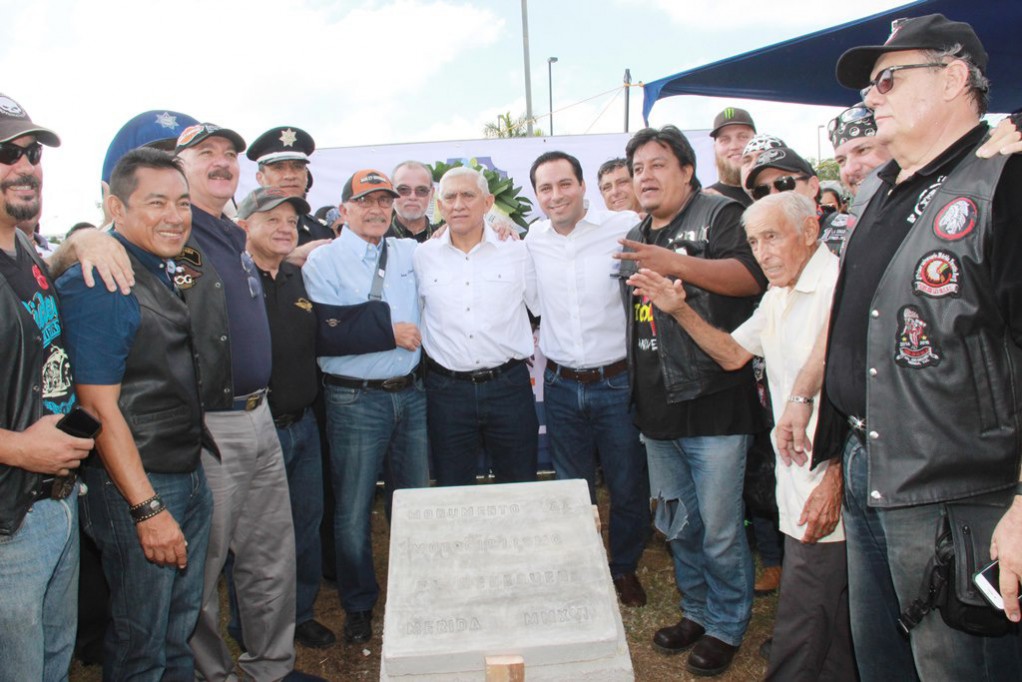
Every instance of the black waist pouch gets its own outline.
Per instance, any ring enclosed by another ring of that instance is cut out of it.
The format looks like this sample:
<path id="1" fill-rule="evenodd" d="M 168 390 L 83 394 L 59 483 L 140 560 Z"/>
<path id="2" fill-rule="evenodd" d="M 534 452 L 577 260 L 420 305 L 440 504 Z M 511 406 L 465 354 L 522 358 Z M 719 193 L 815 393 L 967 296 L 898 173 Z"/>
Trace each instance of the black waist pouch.
<path id="1" fill-rule="evenodd" d="M 389 304 L 381 300 L 371 300 L 359 304 L 342 306 L 319 303 L 313 303 L 317 319 L 316 356 L 338 356 L 355 355 L 392 350 L 396 348 Z"/>

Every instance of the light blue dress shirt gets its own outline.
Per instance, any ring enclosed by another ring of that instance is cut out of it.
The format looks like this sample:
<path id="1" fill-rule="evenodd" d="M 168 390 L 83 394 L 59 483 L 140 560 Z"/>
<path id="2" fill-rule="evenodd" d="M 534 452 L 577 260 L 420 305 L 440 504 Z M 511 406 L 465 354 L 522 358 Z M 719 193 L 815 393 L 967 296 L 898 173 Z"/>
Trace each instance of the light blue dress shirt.
<path id="1" fill-rule="evenodd" d="M 336 305 L 352 305 L 367 302 L 380 252 L 380 246 L 369 243 L 345 227 L 334 241 L 313 251 L 302 269 L 307 292 L 314 302 Z M 387 237 L 387 261 L 382 298 L 390 306 L 392 323 L 406 322 L 420 326 L 420 315 L 416 282 L 413 267 L 413 254 L 418 243 L 411 239 L 400 239 Z M 330 374 L 361 379 L 379 380 L 408 375 L 419 365 L 421 350 L 411 351 L 397 348 L 389 351 L 347 356 L 319 356 L 318 361 L 321 370 Z"/>

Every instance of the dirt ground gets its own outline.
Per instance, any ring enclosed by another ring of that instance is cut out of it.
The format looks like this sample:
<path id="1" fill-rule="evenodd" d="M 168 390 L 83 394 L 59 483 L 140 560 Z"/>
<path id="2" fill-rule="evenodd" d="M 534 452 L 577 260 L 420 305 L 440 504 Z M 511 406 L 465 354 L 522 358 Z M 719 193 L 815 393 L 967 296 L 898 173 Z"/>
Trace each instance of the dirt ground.
<path id="1" fill-rule="evenodd" d="M 666 656 L 653 649 L 651 639 L 656 629 L 676 622 L 680 617 L 678 606 L 679 596 L 674 584 L 673 567 L 661 535 L 654 534 L 640 562 L 639 576 L 649 595 L 649 605 L 639 608 L 620 608 L 629 645 L 636 681 L 641 682 L 660 682 L 666 680 L 700 680 L 684 669 L 686 655 Z M 344 617 L 334 585 L 324 582 L 316 604 L 316 619 L 337 633 L 339 642 L 329 649 L 319 650 L 297 647 L 297 669 L 320 676 L 332 682 L 379 680 L 381 642 L 385 599 L 389 537 L 388 527 L 383 513 L 381 497 L 377 502 L 372 525 L 374 554 L 379 580 L 384 591 L 374 619 L 374 639 L 363 645 L 347 645 L 340 641 Z M 755 598 L 751 623 L 744 642 L 728 672 L 713 679 L 723 682 L 744 682 L 763 679 L 767 663 L 758 654 L 759 646 L 770 636 L 777 596 Z M 76 662 L 71 671 L 70 682 L 98 682 L 101 678 L 100 670 L 94 666 L 85 668 Z M 601 518 L 608 519 L 606 491 L 600 490 Z M 604 544 L 607 540 L 607 524 L 603 523 Z"/>

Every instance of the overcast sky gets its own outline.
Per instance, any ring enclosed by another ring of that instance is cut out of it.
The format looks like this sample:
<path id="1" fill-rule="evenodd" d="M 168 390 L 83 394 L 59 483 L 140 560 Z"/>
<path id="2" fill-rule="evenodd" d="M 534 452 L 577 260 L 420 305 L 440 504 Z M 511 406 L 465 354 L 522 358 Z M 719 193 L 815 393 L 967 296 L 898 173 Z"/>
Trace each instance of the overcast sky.
<path id="1" fill-rule="evenodd" d="M 152 2 L 145 0 L 32 0 L 0 0 L 0 91 L 18 101 L 38 124 L 54 129 L 63 139 L 63 147 L 46 151 L 43 222 L 45 233 L 62 233 L 79 220 L 98 221 L 99 177 L 109 140 L 128 119 L 148 109 L 173 109 L 237 130 L 249 141 L 275 125 L 295 125 L 310 131 L 320 148 L 482 137 L 482 126 L 504 111 L 525 112 L 520 0 L 361 0 L 183 0 Z M 620 91 L 575 104 L 620 86 L 625 68 L 630 68 L 634 82 L 646 81 L 906 3 L 877 0 L 827 4 L 826 10 L 803 0 L 534 0 L 528 5 L 533 107 L 541 128 L 549 132 L 547 58 L 553 55 L 554 130 L 557 135 L 623 131 L 624 98 Z M 651 125 L 673 123 L 685 129 L 709 128 L 714 114 L 729 104 L 751 109 L 760 131 L 780 135 L 805 156 L 817 156 L 817 129 L 840 109 L 695 97 L 674 97 L 657 103 L 651 114 Z M 631 88 L 631 131 L 641 128 L 642 88 Z"/>

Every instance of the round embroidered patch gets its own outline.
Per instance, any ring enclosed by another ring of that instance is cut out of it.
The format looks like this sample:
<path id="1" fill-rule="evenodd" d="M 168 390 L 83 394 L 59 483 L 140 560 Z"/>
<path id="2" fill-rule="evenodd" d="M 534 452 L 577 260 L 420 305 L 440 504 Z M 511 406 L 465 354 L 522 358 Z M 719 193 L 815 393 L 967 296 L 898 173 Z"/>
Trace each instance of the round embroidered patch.
<path id="1" fill-rule="evenodd" d="M 953 241 L 961 239 L 971 233 L 978 221 L 978 210 L 975 203 L 970 199 L 963 197 L 959 197 L 946 204 L 936 215 L 933 226 L 934 234 L 939 238 Z"/>
<path id="2" fill-rule="evenodd" d="M 937 298 L 946 296 L 957 297 L 960 291 L 960 268 L 958 260 L 953 254 L 945 251 L 937 250 L 925 254 L 915 266 L 913 280 L 913 292 L 917 294 Z"/>

